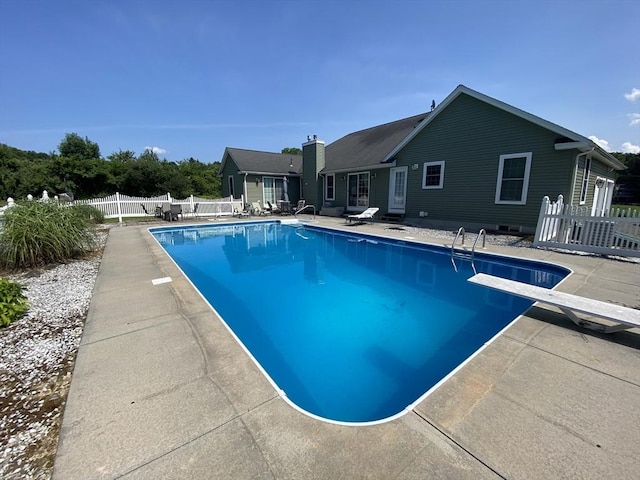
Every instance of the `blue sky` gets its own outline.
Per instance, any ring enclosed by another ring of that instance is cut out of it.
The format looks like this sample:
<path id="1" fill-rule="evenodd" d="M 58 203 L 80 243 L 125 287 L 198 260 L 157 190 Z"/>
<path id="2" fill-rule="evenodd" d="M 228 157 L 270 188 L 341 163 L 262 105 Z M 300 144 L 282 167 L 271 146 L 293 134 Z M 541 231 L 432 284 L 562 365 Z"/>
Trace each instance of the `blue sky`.
<path id="1" fill-rule="evenodd" d="M 609 0 L 403 1 L 350 0 L 334 1 L 145 1 L 63 1 L 0 0 L 0 142 L 26 150 L 53 152 L 67 132 L 74 132 L 99 144 L 103 157 L 122 149 L 141 153 L 147 147 L 157 149 L 161 157 L 175 162 L 191 156 L 205 162 L 220 161 L 226 146 L 271 151 L 301 145 L 311 133 L 330 143 L 351 132 L 427 111 L 432 101 L 441 102 L 459 83 L 603 143 L 611 151 L 639 151 L 640 142 L 640 2 Z"/>

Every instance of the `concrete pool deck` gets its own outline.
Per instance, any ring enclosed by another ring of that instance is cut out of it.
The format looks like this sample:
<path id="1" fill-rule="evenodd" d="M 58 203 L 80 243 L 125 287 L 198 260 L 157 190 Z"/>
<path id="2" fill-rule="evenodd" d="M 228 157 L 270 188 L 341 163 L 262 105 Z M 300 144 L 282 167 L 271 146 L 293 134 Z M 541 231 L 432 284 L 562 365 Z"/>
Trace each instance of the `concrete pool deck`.
<path id="1" fill-rule="evenodd" d="M 201 297 L 147 232 L 149 225 L 112 228 L 104 252 L 69 391 L 52 478 L 59 480 L 120 479 L 362 479 L 542 479 L 560 478 L 609 479 L 635 478 L 640 468 L 640 329 L 604 335 L 579 328 L 551 308 L 534 307 L 408 414 L 390 422 L 367 427 L 349 427 L 320 422 L 298 412 L 285 403 Z M 574 272 L 558 290 L 640 309 L 640 263 L 527 248 L 504 247 L 487 244 L 486 251 L 553 262 L 570 267 Z M 379 223 L 348 226 L 340 219 L 316 217 L 317 224 L 401 238 L 408 234 Z M 451 240 L 421 237 L 417 241 L 449 246 Z M 153 285 L 151 280 L 171 276 L 172 282 Z"/>

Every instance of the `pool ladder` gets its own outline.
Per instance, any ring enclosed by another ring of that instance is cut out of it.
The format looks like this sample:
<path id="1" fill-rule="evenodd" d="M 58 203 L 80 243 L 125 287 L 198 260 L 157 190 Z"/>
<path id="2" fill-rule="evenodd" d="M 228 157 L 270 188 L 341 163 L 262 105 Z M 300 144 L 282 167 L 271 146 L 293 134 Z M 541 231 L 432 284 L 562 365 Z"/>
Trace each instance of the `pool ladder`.
<path id="1" fill-rule="evenodd" d="M 464 246 L 465 236 L 465 231 L 464 227 L 460 227 L 452 243 L 451 250 L 451 261 L 456 272 L 458 271 L 456 261 L 455 263 L 455 258 L 470 260 L 473 271 L 477 273 L 475 268 L 474 261 L 475 252 L 478 241 L 482 236 L 482 248 L 484 249 L 486 245 L 486 231 L 484 228 L 480 230 L 472 246 L 471 253 L 461 252 L 455 252 L 455 245 L 461 235 L 461 245 Z"/>
<path id="2" fill-rule="evenodd" d="M 306 205 L 294 212 L 294 216 L 296 216 L 300 213 L 307 209 L 312 208 L 313 210 L 313 218 L 315 221 L 316 213 L 316 209 L 314 205 L 308 204 L 310 205 Z"/>

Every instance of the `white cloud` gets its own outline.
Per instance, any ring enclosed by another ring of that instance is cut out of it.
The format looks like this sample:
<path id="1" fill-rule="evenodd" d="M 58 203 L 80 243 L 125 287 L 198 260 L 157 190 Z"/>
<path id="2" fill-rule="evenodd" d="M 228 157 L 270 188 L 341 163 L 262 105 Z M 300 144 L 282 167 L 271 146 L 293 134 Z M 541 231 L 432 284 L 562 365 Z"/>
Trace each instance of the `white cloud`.
<path id="1" fill-rule="evenodd" d="M 631 120 L 630 123 L 630 126 L 640 126 L 640 113 L 633 113 L 628 115 Z"/>
<path id="2" fill-rule="evenodd" d="M 161 155 L 167 152 L 166 150 L 156 146 L 150 147 L 152 146 L 145 146 L 144 150 L 146 151 L 150 151 L 156 154 L 157 155 Z"/>
<path id="3" fill-rule="evenodd" d="M 622 152 L 625 153 L 631 153 L 636 154 L 640 153 L 640 146 L 632 144 L 633 143 L 628 142 L 624 142 L 622 145 Z"/>
<path id="4" fill-rule="evenodd" d="M 634 102 L 640 100 L 640 89 L 634 88 L 633 87 L 630 93 L 625 93 L 624 95 L 627 100 Z"/>
<path id="5" fill-rule="evenodd" d="M 611 152 L 612 150 L 610 146 L 608 141 L 603 139 L 599 139 L 598 137 L 592 135 L 592 136 L 587 137 L 591 140 L 606 151 Z"/>

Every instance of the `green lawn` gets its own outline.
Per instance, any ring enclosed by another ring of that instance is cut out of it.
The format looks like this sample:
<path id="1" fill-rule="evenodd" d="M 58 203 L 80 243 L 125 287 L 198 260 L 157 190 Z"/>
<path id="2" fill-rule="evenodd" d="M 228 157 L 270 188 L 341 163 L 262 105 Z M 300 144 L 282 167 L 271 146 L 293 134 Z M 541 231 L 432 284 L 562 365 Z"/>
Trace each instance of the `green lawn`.
<path id="1" fill-rule="evenodd" d="M 634 205 L 612 205 L 611 208 L 614 209 L 620 209 L 621 212 L 626 210 L 626 216 L 640 216 L 640 206 Z"/>

